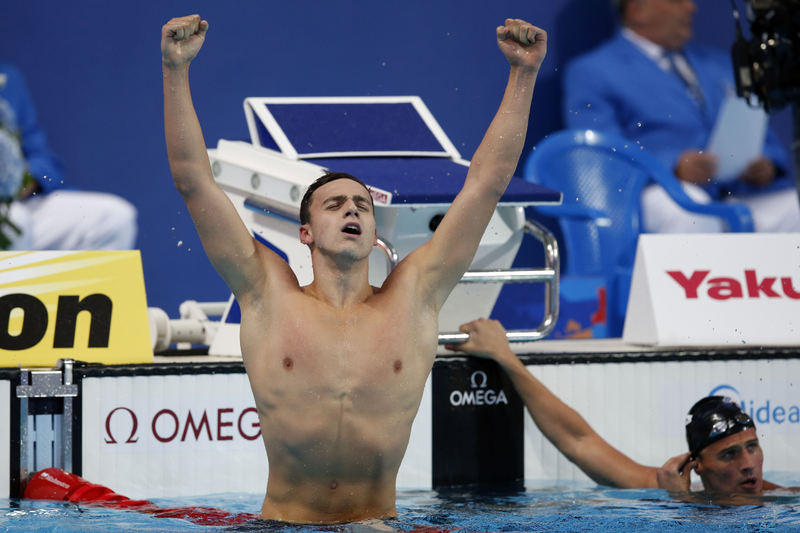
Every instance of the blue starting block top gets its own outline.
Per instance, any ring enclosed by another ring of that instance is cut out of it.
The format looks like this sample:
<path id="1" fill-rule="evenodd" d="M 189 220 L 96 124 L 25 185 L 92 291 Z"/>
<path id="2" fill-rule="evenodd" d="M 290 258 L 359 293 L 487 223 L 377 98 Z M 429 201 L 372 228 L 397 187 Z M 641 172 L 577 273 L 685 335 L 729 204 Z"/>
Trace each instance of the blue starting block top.
<path id="1" fill-rule="evenodd" d="M 415 96 L 396 97 L 326 97 L 246 98 L 244 105 L 252 144 L 280 152 L 289 159 L 308 161 L 334 171 L 349 172 L 380 192 L 383 204 L 450 204 L 463 186 L 468 168 L 462 161 L 459 153 L 420 98 Z M 561 193 L 517 178 L 513 178 L 500 204 L 527 205 L 561 202 Z"/>
<path id="2" fill-rule="evenodd" d="M 318 157 L 391 156 L 417 156 L 451 158 L 460 158 L 458 152 L 419 97 L 405 96 L 401 97 L 325 97 L 247 98 L 244 104 L 251 141 L 255 145 L 276 150 L 293 159 L 305 159 Z"/>
<path id="3" fill-rule="evenodd" d="M 463 186 L 468 171 L 468 167 L 448 159 L 441 158 L 395 157 L 372 157 L 368 158 L 323 158 L 306 160 L 336 172 L 346 172 L 357 177 L 370 186 L 391 193 L 389 204 L 450 204 Z M 547 203 L 557 204 L 561 202 L 561 193 L 557 191 L 513 177 L 499 204 L 522 206 Z"/>

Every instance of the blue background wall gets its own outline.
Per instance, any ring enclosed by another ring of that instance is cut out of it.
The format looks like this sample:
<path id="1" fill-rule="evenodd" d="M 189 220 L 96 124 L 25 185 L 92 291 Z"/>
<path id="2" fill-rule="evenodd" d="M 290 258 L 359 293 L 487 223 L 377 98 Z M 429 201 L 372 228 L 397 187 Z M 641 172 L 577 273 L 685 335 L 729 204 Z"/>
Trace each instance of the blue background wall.
<path id="1" fill-rule="evenodd" d="M 173 16 L 199 12 L 211 25 L 205 46 L 192 68 L 193 95 L 209 147 L 220 138 L 245 139 L 247 134 L 241 102 L 247 96 L 381 95 L 420 95 L 466 159 L 471 157 L 498 104 L 506 80 L 507 64 L 495 46 L 494 28 L 507 17 L 525 18 L 549 31 L 550 47 L 537 87 L 527 149 L 548 133 L 560 128 L 560 74 L 568 60 L 611 34 L 614 28 L 614 15 L 604 0 L 551 0 L 547 2 L 512 0 L 455 0 L 390 2 L 381 0 L 318 1 L 146 1 L 127 3 L 102 0 L 47 1 L 39 0 L 4 0 L 0 20 L 0 57 L 19 66 L 26 75 L 51 145 L 65 163 L 68 186 L 118 193 L 132 201 L 139 210 L 140 240 L 149 305 L 161 307 L 174 317 L 181 300 L 224 300 L 229 293 L 208 262 L 180 198 L 172 187 L 163 140 L 160 55 L 160 26 Z M 728 48 L 735 32 L 729 2 L 721 0 L 702 0 L 696 16 L 695 41 Z M 788 147 L 790 136 L 790 116 L 786 110 L 772 119 Z"/>

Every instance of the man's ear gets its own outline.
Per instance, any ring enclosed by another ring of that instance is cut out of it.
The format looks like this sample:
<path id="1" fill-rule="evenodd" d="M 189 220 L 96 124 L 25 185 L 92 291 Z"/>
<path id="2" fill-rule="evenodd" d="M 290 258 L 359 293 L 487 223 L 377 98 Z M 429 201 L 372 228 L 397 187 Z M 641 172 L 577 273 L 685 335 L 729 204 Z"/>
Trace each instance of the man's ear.
<path id="1" fill-rule="evenodd" d="M 313 237 L 311 231 L 310 224 L 304 224 L 300 226 L 299 231 L 300 243 L 307 245 L 311 245 L 313 242 Z"/>
<path id="2" fill-rule="evenodd" d="M 375 232 L 373 242 L 373 246 L 377 246 L 378 244 L 377 228 L 375 228 Z"/>
<path id="3" fill-rule="evenodd" d="M 696 458 L 695 459 L 695 464 L 693 468 L 694 472 L 698 475 L 700 475 L 703 471 L 702 460 L 698 457 Z"/>

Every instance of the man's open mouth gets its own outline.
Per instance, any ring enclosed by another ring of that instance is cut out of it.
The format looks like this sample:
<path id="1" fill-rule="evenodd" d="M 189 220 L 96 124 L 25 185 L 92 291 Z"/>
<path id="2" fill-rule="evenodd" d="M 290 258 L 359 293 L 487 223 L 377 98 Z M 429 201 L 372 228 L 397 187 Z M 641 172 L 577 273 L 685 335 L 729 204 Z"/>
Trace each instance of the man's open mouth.
<path id="1" fill-rule="evenodd" d="M 747 489 L 755 489 L 757 485 L 757 480 L 754 476 L 753 478 L 748 478 L 742 482 L 740 484 L 741 487 Z"/>
<path id="2" fill-rule="evenodd" d="M 346 225 L 345 225 L 343 229 L 342 230 L 343 232 L 351 235 L 361 235 L 361 229 L 359 225 L 355 223 L 350 223 Z"/>

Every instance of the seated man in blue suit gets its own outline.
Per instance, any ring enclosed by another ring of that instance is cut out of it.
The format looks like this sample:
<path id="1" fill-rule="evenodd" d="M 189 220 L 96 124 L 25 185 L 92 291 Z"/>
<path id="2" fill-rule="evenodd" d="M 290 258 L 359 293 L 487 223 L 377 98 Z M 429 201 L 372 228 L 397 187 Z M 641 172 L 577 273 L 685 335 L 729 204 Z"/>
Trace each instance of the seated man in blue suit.
<path id="1" fill-rule="evenodd" d="M 51 150 L 38 120 L 32 97 L 21 72 L 11 64 L 0 62 L 0 249 L 25 250 L 60 250 L 129 249 L 134 246 L 137 232 L 136 208 L 126 200 L 113 194 L 69 189 L 64 186 L 64 174 L 60 163 Z"/>
<path id="2" fill-rule="evenodd" d="M 768 132 L 761 156 L 752 161 L 735 180 L 722 182 L 716 179 L 720 155 L 704 152 L 724 99 L 735 91 L 732 62 L 727 53 L 689 45 L 695 4 L 694 0 L 613 0 L 620 13 L 622 29 L 615 37 L 567 65 L 565 77 L 565 120 L 569 128 L 594 129 L 620 135 L 647 149 L 672 169 L 690 196 L 700 202 L 719 200 L 742 202 L 750 207 L 757 231 L 800 231 L 800 206 L 790 173 L 789 157 L 773 133 Z M 673 203 L 659 186 L 650 186 L 644 192 L 642 202 L 644 228 L 651 232 L 714 232 L 724 230 L 719 220 L 687 213 Z"/>

